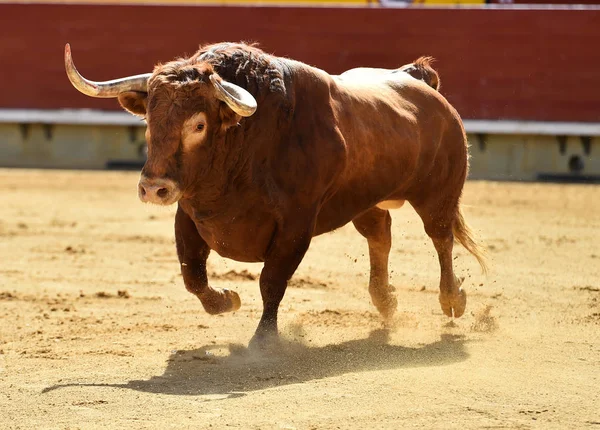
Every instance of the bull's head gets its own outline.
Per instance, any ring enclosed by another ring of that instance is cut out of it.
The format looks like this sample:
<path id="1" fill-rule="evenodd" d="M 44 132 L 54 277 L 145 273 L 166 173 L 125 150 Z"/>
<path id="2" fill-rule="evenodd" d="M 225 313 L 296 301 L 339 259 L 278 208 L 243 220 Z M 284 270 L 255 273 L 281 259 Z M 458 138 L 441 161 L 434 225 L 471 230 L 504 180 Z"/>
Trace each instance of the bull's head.
<path id="1" fill-rule="evenodd" d="M 148 158 L 142 170 L 138 188 L 139 197 L 144 202 L 169 205 L 179 200 L 194 181 L 194 175 L 203 168 L 194 161 L 203 159 L 209 162 L 218 140 L 222 139 L 228 128 L 239 123 L 241 117 L 251 116 L 257 108 L 256 100 L 249 92 L 239 86 L 222 80 L 207 62 L 181 60 L 157 66 L 153 73 L 132 76 L 105 82 L 90 81 L 81 76 L 73 64 L 69 44 L 65 48 L 65 67 L 71 83 L 82 93 L 92 97 L 117 98 L 123 108 L 147 120 L 146 140 L 148 147 Z"/>

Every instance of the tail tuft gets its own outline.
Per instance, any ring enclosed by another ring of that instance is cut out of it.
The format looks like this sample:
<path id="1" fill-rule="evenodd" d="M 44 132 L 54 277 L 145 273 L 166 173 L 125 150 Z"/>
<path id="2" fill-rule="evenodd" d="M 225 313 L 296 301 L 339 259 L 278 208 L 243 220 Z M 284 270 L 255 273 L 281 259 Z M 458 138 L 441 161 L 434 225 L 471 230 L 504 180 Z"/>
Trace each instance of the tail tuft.
<path id="1" fill-rule="evenodd" d="M 421 56 L 412 63 L 401 67 L 400 70 L 409 74 L 416 79 L 421 80 L 428 84 L 429 86 L 438 91 L 441 85 L 439 75 L 433 68 L 431 64 L 435 61 L 433 57 L 427 56 Z"/>
<path id="2" fill-rule="evenodd" d="M 481 267 L 483 274 L 488 274 L 488 268 L 486 260 L 486 251 L 476 241 L 473 233 L 465 221 L 460 208 L 458 208 L 457 215 L 453 224 L 453 234 L 455 239 L 468 251 L 477 259 Z"/>

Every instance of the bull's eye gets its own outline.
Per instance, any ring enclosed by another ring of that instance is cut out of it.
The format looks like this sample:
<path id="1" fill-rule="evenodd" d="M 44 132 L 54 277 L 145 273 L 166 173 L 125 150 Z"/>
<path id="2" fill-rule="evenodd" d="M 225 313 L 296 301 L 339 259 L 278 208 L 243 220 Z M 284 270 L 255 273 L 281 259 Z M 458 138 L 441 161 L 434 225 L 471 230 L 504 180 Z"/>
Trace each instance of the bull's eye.
<path id="1" fill-rule="evenodd" d="M 181 131 L 181 137 L 184 149 L 187 150 L 191 150 L 203 144 L 207 137 L 207 120 L 205 112 L 199 112 L 192 115 L 184 121 Z"/>

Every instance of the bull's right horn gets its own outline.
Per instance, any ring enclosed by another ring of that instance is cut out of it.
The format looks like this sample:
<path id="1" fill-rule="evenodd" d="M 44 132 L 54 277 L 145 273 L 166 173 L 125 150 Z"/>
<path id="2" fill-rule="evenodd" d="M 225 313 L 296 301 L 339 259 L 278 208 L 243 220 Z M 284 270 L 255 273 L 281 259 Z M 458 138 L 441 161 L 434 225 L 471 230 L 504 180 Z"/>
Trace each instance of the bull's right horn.
<path id="1" fill-rule="evenodd" d="M 72 59 L 70 45 L 67 43 L 65 47 L 65 66 L 68 77 L 73 86 L 82 93 L 92 97 L 105 98 L 116 98 L 120 93 L 128 91 L 147 92 L 147 82 L 152 73 L 143 74 L 102 82 L 96 82 L 88 80 L 81 75 L 77 70 Z"/>

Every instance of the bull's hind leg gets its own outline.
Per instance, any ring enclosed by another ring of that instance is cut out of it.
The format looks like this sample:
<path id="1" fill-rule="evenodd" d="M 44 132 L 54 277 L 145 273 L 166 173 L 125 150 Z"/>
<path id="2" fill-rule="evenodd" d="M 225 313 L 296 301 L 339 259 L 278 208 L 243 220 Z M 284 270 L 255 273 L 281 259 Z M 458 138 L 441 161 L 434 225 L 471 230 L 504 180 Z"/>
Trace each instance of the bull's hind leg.
<path id="1" fill-rule="evenodd" d="M 440 292 L 439 299 L 442 310 L 449 317 L 459 317 L 463 315 L 466 307 L 466 292 L 460 287 L 464 279 L 460 279 L 455 276 L 453 269 L 453 260 L 452 255 L 454 238 L 453 231 L 453 225 L 458 212 L 458 201 L 451 204 L 429 204 L 419 205 L 411 202 L 416 211 L 422 219 L 426 233 L 432 240 L 437 252 L 441 271 L 440 282 Z"/>
<path id="2" fill-rule="evenodd" d="M 371 269 L 370 270 L 369 292 L 373 303 L 383 317 L 388 320 L 392 317 L 396 310 L 397 306 L 397 300 L 389 283 L 388 268 L 388 263 L 391 246 L 391 217 L 388 211 L 374 207 L 353 220 L 353 223 L 360 234 L 366 238 L 368 242 Z"/>

